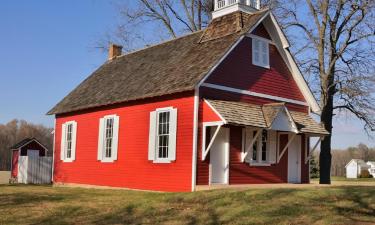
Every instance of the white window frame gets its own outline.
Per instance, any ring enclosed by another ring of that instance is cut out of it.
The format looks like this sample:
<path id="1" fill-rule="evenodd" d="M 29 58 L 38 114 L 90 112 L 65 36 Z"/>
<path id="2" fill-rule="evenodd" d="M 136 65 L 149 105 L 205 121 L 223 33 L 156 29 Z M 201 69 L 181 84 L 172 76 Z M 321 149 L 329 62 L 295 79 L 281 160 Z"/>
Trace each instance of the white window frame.
<path id="1" fill-rule="evenodd" d="M 156 110 L 156 135 L 155 133 L 156 138 L 155 153 L 155 158 L 154 162 L 161 163 L 170 163 L 171 161 L 169 157 L 170 156 L 170 152 L 169 152 L 171 147 L 170 144 L 170 136 L 171 136 L 170 132 L 171 112 L 173 108 L 167 107 L 169 108 L 161 108 Z M 161 114 L 162 113 L 167 113 L 169 114 L 168 121 L 168 140 L 167 153 L 168 156 L 164 158 L 159 157 L 159 146 L 160 148 L 159 135 L 160 137 L 159 130 L 160 125 L 159 122 L 159 114 Z"/>
<path id="2" fill-rule="evenodd" d="M 99 133 L 99 142 L 98 146 L 99 156 L 98 158 L 101 162 L 108 163 L 114 162 L 117 158 L 118 150 L 118 140 L 119 128 L 119 124 L 116 125 L 116 117 L 119 121 L 119 117 L 115 114 L 112 115 L 107 115 L 101 118 L 102 119 L 104 120 L 102 129 L 101 131 L 99 127 L 99 131 L 101 134 Z M 106 147 L 107 141 L 106 137 L 107 133 L 107 124 L 109 120 L 112 120 L 112 135 L 111 140 L 111 155 L 107 158 L 106 153 L 107 145 Z M 101 122 L 100 121 L 99 126 L 101 126 Z M 119 123 L 118 120 L 117 123 Z"/>
<path id="3" fill-rule="evenodd" d="M 174 161 L 175 161 L 177 151 L 176 147 L 177 129 L 177 113 L 177 109 L 172 107 L 166 107 L 162 108 L 158 108 L 154 111 L 155 115 L 155 121 L 150 121 L 150 123 L 155 123 L 155 128 L 154 133 L 152 138 L 154 138 L 154 145 L 152 149 L 149 149 L 149 151 L 153 151 L 152 155 L 153 155 L 151 158 L 149 154 L 149 160 L 152 160 L 154 164 L 155 163 L 170 163 Z M 168 157 L 164 158 L 160 158 L 159 155 L 159 115 L 160 113 L 164 113 L 166 112 L 170 113 L 169 114 L 169 126 L 168 131 L 169 129 L 168 140 L 168 154 L 167 152 Z M 175 117 L 175 121 L 174 121 L 172 121 L 172 113 L 176 113 Z M 172 128 L 172 126 L 175 126 L 175 128 Z M 176 129 L 173 131 L 171 129 Z M 175 122 L 176 124 L 171 123 Z"/>
<path id="4" fill-rule="evenodd" d="M 256 160 L 253 160 L 253 147 L 251 147 L 251 149 L 248 155 L 245 159 L 245 162 L 249 163 L 250 166 L 271 166 L 270 159 L 269 160 L 270 148 L 271 145 L 270 140 L 270 134 L 269 130 L 264 129 L 259 132 L 261 132 L 258 136 L 255 144 L 257 145 L 257 151 Z M 251 132 L 252 134 L 258 130 L 259 129 L 244 128 L 242 132 L 242 154 L 244 154 L 246 149 L 246 143 L 248 142 L 252 142 L 253 135 L 252 135 L 250 140 L 246 140 L 246 132 Z M 267 132 L 266 153 L 266 160 L 262 162 L 262 148 L 263 144 L 262 139 L 263 131 L 266 130 Z"/>
<path id="5" fill-rule="evenodd" d="M 62 131 L 61 148 L 61 160 L 64 162 L 72 162 L 75 160 L 76 144 L 77 126 L 77 122 L 75 121 L 68 121 L 64 123 L 63 122 L 61 133 Z M 68 157 L 68 130 L 69 126 L 71 126 L 70 143 L 70 157 Z"/>
<path id="6" fill-rule="evenodd" d="M 269 42 L 262 39 L 263 38 L 254 37 L 253 35 L 252 40 L 252 64 L 258 66 L 265 68 L 270 69 L 270 61 L 269 46 Z M 258 51 L 257 52 L 255 47 L 256 43 L 259 43 L 258 47 L 259 47 Z M 267 58 L 266 59 L 266 62 L 264 62 L 263 57 Z M 255 58 L 258 58 L 258 61 L 255 60 Z"/>

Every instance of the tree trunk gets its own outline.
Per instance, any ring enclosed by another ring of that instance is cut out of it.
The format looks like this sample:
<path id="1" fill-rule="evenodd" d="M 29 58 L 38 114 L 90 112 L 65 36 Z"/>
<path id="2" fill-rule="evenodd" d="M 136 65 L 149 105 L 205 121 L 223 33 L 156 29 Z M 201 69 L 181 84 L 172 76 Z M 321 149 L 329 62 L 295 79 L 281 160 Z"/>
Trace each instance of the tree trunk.
<path id="1" fill-rule="evenodd" d="M 332 128 L 333 108 L 333 104 L 334 88 L 326 88 L 328 89 L 322 97 L 323 103 L 321 117 L 321 121 L 325 128 L 330 134 L 323 139 L 321 143 L 321 148 L 319 160 L 320 174 L 320 184 L 331 184 L 330 174 L 331 172 L 331 146 Z M 327 81 L 330 83 L 332 82 Z"/>

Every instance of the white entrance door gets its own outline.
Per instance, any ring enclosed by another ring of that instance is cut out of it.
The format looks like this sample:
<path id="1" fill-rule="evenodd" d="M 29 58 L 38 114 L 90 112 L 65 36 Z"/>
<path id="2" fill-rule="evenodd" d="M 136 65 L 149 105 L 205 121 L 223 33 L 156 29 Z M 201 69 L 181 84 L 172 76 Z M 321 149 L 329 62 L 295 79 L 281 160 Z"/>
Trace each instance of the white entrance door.
<path id="1" fill-rule="evenodd" d="M 301 154 L 300 156 L 301 150 L 301 137 L 299 136 L 295 136 L 294 140 L 292 142 L 289 146 L 288 151 L 288 183 L 301 183 L 301 177 L 300 179 L 301 173 Z"/>
<path id="2" fill-rule="evenodd" d="M 229 178 L 228 180 L 229 174 L 229 128 L 224 128 L 222 127 L 216 137 L 212 146 L 210 150 L 210 161 L 211 177 L 210 179 L 212 184 L 228 184 Z M 211 136 L 215 131 L 215 129 L 211 129 Z"/>

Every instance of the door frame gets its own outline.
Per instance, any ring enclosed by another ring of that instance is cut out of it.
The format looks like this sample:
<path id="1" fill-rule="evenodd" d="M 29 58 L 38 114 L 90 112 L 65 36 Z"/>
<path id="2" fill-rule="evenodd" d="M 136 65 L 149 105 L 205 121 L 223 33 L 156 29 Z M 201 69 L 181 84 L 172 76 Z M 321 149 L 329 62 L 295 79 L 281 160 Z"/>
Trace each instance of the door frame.
<path id="1" fill-rule="evenodd" d="M 300 135 L 296 135 L 294 138 L 294 139 L 291 144 L 288 148 L 288 152 L 287 169 L 287 182 L 290 183 L 291 183 L 289 177 L 290 179 L 289 172 L 289 157 L 290 151 L 289 153 L 290 147 L 292 147 L 294 143 L 292 143 L 298 139 L 300 140 L 299 143 L 299 145 L 297 149 L 297 157 L 299 164 L 298 162 L 297 178 L 297 182 L 295 183 L 301 183 L 301 168 L 302 164 L 301 156 L 302 136 Z M 288 138 L 289 140 L 290 135 L 289 133 Z"/>
<path id="2" fill-rule="evenodd" d="M 225 139 L 228 141 L 226 141 L 224 149 L 225 153 L 225 162 L 227 169 L 225 172 L 224 177 L 225 175 L 225 181 L 221 184 L 228 185 L 229 183 L 229 173 L 230 167 L 229 169 L 230 163 L 230 153 L 229 149 L 230 145 L 230 128 L 226 127 L 222 127 L 220 131 L 221 132 L 225 131 Z M 209 166 L 209 185 L 212 185 L 212 168 L 211 157 L 210 155 Z M 212 149 L 211 148 L 210 152 L 211 155 Z M 216 182 L 215 184 L 217 184 Z"/>

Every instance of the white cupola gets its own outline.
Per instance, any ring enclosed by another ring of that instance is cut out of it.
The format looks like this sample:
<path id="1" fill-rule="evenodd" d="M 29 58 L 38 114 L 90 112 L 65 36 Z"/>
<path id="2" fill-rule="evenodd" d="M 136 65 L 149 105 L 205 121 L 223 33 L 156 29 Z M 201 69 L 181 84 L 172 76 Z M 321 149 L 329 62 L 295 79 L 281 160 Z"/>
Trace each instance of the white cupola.
<path id="1" fill-rule="evenodd" d="M 223 16 L 230 13 L 238 11 L 242 11 L 250 14 L 259 10 L 260 8 L 260 0 L 214 0 L 214 10 L 212 13 L 212 19 L 214 19 L 218 17 Z"/>

